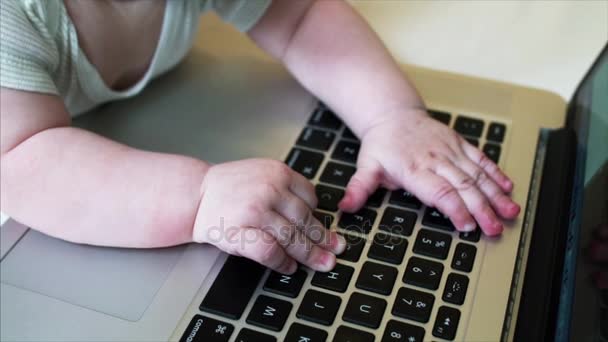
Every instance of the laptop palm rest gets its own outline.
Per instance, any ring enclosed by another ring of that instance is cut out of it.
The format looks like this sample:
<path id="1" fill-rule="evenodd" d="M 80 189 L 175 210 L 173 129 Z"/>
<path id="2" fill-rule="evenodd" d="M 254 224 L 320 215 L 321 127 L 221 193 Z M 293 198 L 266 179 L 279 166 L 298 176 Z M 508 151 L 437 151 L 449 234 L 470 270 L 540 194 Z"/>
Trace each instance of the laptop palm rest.
<path id="1" fill-rule="evenodd" d="M 50 237 L 30 229 L 2 262 L 1 277 L 3 283 L 31 291 L 86 308 L 131 321 L 139 320 L 179 259 L 186 246 L 161 249 L 143 250 L 108 248 L 74 244 Z"/>

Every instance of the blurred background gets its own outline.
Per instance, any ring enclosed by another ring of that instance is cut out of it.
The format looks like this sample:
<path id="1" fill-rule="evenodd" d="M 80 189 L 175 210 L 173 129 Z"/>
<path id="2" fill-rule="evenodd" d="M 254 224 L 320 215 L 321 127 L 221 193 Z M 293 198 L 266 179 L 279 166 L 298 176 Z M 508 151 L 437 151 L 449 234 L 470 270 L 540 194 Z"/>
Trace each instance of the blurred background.
<path id="1" fill-rule="evenodd" d="M 352 0 L 351 2 L 376 30 L 394 55 L 401 62 L 549 90 L 569 100 L 583 75 L 608 39 L 608 0 L 569 1 L 563 0 L 529 1 L 509 0 L 505 1 L 487 0 L 457 1 L 442 0 L 432 1 L 404 0 Z"/>

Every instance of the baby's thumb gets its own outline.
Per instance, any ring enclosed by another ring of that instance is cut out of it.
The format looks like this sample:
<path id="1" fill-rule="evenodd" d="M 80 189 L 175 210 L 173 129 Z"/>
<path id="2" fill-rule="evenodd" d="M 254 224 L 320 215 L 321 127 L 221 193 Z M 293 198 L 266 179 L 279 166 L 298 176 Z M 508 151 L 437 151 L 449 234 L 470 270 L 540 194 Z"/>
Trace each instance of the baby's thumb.
<path id="1" fill-rule="evenodd" d="M 374 165 L 367 166 L 362 164 L 357 170 L 348 183 L 345 194 L 339 205 L 340 209 L 347 212 L 354 212 L 363 207 L 368 198 L 378 187 L 382 179 L 382 171 L 381 167 Z"/>

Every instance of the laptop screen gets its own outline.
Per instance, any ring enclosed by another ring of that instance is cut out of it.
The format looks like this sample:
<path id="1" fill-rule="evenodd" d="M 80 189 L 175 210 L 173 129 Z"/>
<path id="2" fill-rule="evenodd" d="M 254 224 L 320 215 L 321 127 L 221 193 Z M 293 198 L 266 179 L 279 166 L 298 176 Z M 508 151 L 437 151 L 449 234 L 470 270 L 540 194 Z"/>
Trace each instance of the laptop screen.
<path id="1" fill-rule="evenodd" d="M 557 340 L 595 341 L 608 339 L 608 48 L 606 46 L 598 59 L 579 87 L 569 106 L 568 127 L 575 129 L 578 141 L 576 169 L 570 219 L 570 226 L 566 249 L 556 335 Z"/>

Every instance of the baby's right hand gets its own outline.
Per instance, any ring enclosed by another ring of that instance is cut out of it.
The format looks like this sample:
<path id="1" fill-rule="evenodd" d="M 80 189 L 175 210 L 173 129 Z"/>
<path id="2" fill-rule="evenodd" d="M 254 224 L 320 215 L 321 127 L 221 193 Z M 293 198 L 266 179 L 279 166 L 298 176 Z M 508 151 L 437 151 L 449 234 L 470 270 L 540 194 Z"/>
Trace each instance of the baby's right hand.
<path id="1" fill-rule="evenodd" d="M 308 180 L 279 161 L 262 159 L 250 159 L 215 165 L 208 169 L 201 188 L 202 197 L 197 214 L 193 232 L 193 241 L 201 243 L 210 243 L 231 254 L 247 257 L 281 273 L 290 274 L 296 271 L 298 262 L 315 270 L 326 271 L 332 270 L 336 262 L 334 253 L 339 254 L 345 249 L 346 245 L 344 238 L 326 229 L 312 214 L 317 202 L 314 187 Z"/>

